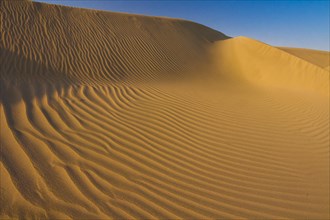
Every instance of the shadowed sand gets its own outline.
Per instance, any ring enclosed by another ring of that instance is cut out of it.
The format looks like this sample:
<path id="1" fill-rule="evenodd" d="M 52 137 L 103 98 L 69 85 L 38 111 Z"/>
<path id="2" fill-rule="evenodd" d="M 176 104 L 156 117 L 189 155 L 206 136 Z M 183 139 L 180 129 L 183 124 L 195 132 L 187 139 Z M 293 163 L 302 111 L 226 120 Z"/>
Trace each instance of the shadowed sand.
<path id="1" fill-rule="evenodd" d="M 0 97 L 1 125 L 1 167 L 0 216 L 5 218 L 58 219 L 236 219 L 244 218 L 259 219 L 329 219 L 329 58 L 329 53 L 304 49 L 278 48 L 244 37 L 230 38 L 221 33 L 191 21 L 81 9 L 21 1 L 1 1 L 1 92 Z"/>

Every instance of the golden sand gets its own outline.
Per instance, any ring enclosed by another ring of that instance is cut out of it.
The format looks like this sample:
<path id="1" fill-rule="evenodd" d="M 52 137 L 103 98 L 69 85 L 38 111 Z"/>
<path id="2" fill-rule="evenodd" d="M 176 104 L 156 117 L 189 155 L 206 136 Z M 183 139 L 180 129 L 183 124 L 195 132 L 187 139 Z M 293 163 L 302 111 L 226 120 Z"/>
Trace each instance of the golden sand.
<path id="1" fill-rule="evenodd" d="M 329 53 L 304 49 L 278 48 L 244 37 L 231 38 L 207 27 L 189 21 L 74 8 L 21 1 L 0 1 L 1 27 L 1 92 L 0 96 L 1 124 L 1 175 L 0 214 L 1 218 L 42 219 L 240 219 L 329 219 Z"/>

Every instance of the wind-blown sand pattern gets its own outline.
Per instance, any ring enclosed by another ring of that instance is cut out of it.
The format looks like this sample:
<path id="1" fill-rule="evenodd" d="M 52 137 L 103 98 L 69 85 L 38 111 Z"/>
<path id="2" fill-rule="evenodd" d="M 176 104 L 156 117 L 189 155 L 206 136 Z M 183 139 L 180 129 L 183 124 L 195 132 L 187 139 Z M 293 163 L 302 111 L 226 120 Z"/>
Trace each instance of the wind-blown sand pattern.
<path id="1" fill-rule="evenodd" d="M 1 11 L 1 201 L 0 216 L 4 218 L 61 219 L 235 219 L 243 218 L 260 219 L 329 219 L 329 71 L 328 51 L 318 53 L 308 50 L 276 48 L 245 37 L 230 38 L 221 33 L 191 21 L 80 9 L 22 1 L 0 1 Z"/>

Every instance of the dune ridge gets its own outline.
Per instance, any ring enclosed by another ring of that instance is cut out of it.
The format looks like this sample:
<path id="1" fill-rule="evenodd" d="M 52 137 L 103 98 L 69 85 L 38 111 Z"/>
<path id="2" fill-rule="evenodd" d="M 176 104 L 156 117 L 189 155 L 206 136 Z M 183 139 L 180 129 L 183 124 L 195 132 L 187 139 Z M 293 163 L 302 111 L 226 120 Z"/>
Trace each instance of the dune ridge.
<path id="1" fill-rule="evenodd" d="M 207 44 L 216 40 L 228 38 L 225 35 L 198 24 L 187 21 L 118 13 L 110 13 L 102 11 L 79 9 L 38 3 L 14 1 L 2 1 L 2 8 L 8 13 L 2 13 L 4 32 L 2 38 L 3 46 L 7 60 L 3 60 L 10 69 L 3 71 L 7 74 L 2 77 L 12 77 L 15 81 L 22 76 L 20 67 L 24 69 L 24 80 L 31 78 L 51 79 L 55 77 L 74 83 L 89 83 L 93 82 L 100 83 L 106 82 L 119 83 L 157 79 L 163 76 L 178 73 L 185 67 L 184 63 L 193 61 L 195 56 L 203 52 Z M 18 55 L 26 61 L 19 62 L 11 55 Z M 26 68 L 25 62 L 34 62 L 30 69 Z M 17 12 L 23 12 L 18 17 Z M 203 35 L 197 34 L 203 31 Z"/>
<path id="2" fill-rule="evenodd" d="M 327 51 L 323 51 L 315 50 L 300 48 L 295 48 L 279 47 L 279 49 L 283 50 L 298 57 L 316 65 L 322 68 L 326 69 L 330 64 L 330 53 Z"/>
<path id="3" fill-rule="evenodd" d="M 24 1 L 0 1 L 2 26 L 1 45 L 1 90 L 0 94 L 1 128 L 1 175 L 0 218 L 63 219 L 239 219 L 243 218 L 260 219 L 329 219 L 329 73 L 313 54 L 313 61 L 245 37 L 230 38 L 222 33 L 189 21 L 81 9 Z"/>

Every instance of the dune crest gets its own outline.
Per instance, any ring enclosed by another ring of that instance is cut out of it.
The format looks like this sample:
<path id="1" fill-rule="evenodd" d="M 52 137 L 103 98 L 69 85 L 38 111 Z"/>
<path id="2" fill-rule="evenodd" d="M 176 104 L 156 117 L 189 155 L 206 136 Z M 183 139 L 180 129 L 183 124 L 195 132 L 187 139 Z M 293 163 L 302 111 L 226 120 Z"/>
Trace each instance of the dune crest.
<path id="1" fill-rule="evenodd" d="M 283 50 L 300 58 L 305 60 L 322 68 L 326 68 L 325 69 L 330 65 L 330 53 L 327 51 L 323 51 L 307 49 L 299 48 L 295 48 L 279 47 L 279 49 Z"/>
<path id="2" fill-rule="evenodd" d="M 2 3 L 4 21 L 2 25 L 5 31 L 2 37 L 4 55 L 7 59 L 3 61 L 5 66 L 12 69 L 6 69 L 3 77 L 7 77 L 16 81 L 22 77 L 21 67 L 24 71 L 24 80 L 38 78 L 51 81 L 55 76 L 57 81 L 63 79 L 71 83 L 85 84 L 92 83 L 120 83 L 157 80 L 163 78 L 182 76 L 182 71 L 189 69 L 188 63 L 193 63 L 197 56 L 205 51 L 208 45 L 216 40 L 229 38 L 223 34 L 198 24 L 188 21 L 108 12 L 73 8 L 38 3 L 14 1 L 4 1 Z M 22 13 L 17 18 L 17 12 Z M 20 60 L 16 59 L 18 54 Z"/>
<path id="3" fill-rule="evenodd" d="M 215 62 L 218 66 L 220 72 L 226 72 L 237 77 L 242 78 L 258 85 L 267 87 L 272 86 L 289 89 L 304 91 L 312 91 L 326 95 L 329 95 L 329 74 L 322 68 L 317 67 L 310 63 L 296 57 L 283 52 L 278 49 L 252 39 L 244 37 L 231 38 L 233 39 L 219 41 L 214 47 L 215 49 L 212 56 L 216 58 Z"/>
<path id="4" fill-rule="evenodd" d="M 43 219 L 236 219 L 244 218 L 259 219 L 329 219 L 329 74 L 323 61 L 311 53 L 312 61 L 245 37 L 230 38 L 222 33 L 189 21 L 73 8 L 25 1 L 0 1 L 2 29 L 1 41 L 0 104 L 1 175 L 0 218 Z"/>

